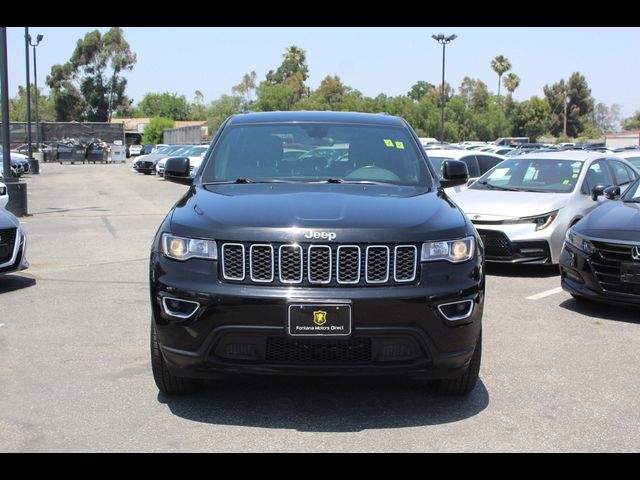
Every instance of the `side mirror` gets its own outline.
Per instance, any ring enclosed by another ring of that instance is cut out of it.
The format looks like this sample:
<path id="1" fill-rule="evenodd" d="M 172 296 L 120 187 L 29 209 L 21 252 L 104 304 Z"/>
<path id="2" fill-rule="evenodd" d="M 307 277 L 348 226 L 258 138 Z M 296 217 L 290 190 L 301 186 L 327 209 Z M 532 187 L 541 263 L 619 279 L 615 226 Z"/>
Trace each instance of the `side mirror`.
<path id="1" fill-rule="evenodd" d="M 596 201 L 598 196 L 600 196 L 604 194 L 604 190 L 607 186 L 599 184 L 595 186 L 594 186 L 592 190 L 591 195 L 592 200 Z"/>
<path id="2" fill-rule="evenodd" d="M 466 163 L 458 160 L 446 160 L 443 162 L 442 173 L 442 179 L 439 181 L 443 189 L 466 184 L 469 180 L 469 172 Z"/>
<path id="3" fill-rule="evenodd" d="M 190 162 L 188 157 L 173 157 L 168 159 L 165 164 L 164 177 L 166 180 L 174 182 L 188 185 L 192 184 L 192 179 L 190 176 Z"/>
<path id="4" fill-rule="evenodd" d="M 619 186 L 609 186 L 603 190 L 604 196 L 609 200 L 614 200 L 617 198 L 621 195 L 621 191 Z"/>

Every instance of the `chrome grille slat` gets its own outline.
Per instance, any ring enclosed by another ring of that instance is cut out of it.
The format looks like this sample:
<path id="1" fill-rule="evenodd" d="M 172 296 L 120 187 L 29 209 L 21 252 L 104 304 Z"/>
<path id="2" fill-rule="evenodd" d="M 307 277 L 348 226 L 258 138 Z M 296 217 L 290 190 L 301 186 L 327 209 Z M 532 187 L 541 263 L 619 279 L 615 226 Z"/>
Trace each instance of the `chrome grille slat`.
<path id="1" fill-rule="evenodd" d="M 358 286 L 375 286 L 414 283 L 417 279 L 418 249 L 416 245 L 376 244 L 316 244 L 306 243 L 298 244 L 234 242 L 220 242 L 221 280 L 268 286 L 286 285 L 335 287 Z"/>
<path id="2" fill-rule="evenodd" d="M 268 244 L 253 244 L 250 248 L 250 260 L 249 264 L 250 272 L 250 277 L 252 281 L 260 283 L 271 283 L 274 279 L 274 273 L 275 271 L 273 247 Z"/>
<path id="3" fill-rule="evenodd" d="M 390 250 L 388 246 L 382 245 L 375 245 L 366 247 L 365 272 L 365 281 L 368 283 L 387 283 L 389 276 Z"/>
<path id="4" fill-rule="evenodd" d="M 243 244 L 237 243 L 224 243 L 221 248 L 222 265 L 223 277 L 228 280 L 241 281 L 245 279 L 245 248 Z"/>
<path id="5" fill-rule="evenodd" d="M 394 249 L 394 280 L 397 282 L 410 282 L 414 280 L 416 276 L 417 262 L 417 248 L 412 245 L 401 246 L 396 246 Z"/>
<path id="6" fill-rule="evenodd" d="M 303 250 L 301 246 L 296 244 L 289 244 L 285 245 L 281 245 L 279 249 L 278 259 L 279 271 L 279 279 L 281 283 L 292 284 L 297 284 L 302 282 L 303 278 Z"/>
<path id="7" fill-rule="evenodd" d="M 337 250 L 337 256 L 336 277 L 338 284 L 356 284 L 360 282 L 361 259 L 361 251 L 359 246 L 355 245 L 340 245 Z"/>
<path id="8" fill-rule="evenodd" d="M 307 272 L 309 284 L 327 284 L 331 282 L 332 278 L 332 250 L 330 246 L 326 245 L 310 245 L 307 251 Z"/>
<path id="9" fill-rule="evenodd" d="M 593 241 L 596 251 L 592 256 L 590 263 L 597 280 L 604 291 L 613 292 L 617 294 L 632 294 L 636 295 L 640 293 L 640 285 L 622 282 L 621 269 L 622 262 L 633 262 L 631 252 L 633 245 L 629 244 L 620 244 L 605 242 Z"/>

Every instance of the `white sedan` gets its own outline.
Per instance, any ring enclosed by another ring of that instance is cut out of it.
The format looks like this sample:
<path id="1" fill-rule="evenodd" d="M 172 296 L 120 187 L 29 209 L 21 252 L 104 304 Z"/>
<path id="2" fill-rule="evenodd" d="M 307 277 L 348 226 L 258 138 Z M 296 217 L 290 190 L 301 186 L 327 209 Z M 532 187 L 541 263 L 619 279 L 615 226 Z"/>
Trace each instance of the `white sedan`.
<path id="1" fill-rule="evenodd" d="M 194 146 L 187 150 L 166 157 L 158 161 L 156 165 L 156 173 L 160 176 L 164 176 L 164 169 L 167 159 L 176 157 L 176 156 L 189 158 L 191 175 L 193 176 L 193 172 L 199 167 L 207 150 L 210 147 L 207 145 L 203 145 L 199 146 Z"/>
<path id="2" fill-rule="evenodd" d="M 454 195 L 455 202 L 465 213 L 477 229 L 483 241 L 486 261 L 509 263 L 558 264 L 561 251 L 567 229 L 573 225 L 603 201 L 603 188 L 618 184 L 623 192 L 639 175 L 638 171 L 624 159 L 617 159 L 606 153 L 575 150 L 554 152 L 532 153 L 507 159 L 482 176 L 467 189 Z"/>
<path id="3" fill-rule="evenodd" d="M 490 153 L 471 150 L 447 149 L 439 149 L 426 151 L 431 164 L 440 177 L 440 174 L 445 160 L 458 160 L 466 163 L 469 173 L 469 182 L 466 184 L 469 185 L 479 177 L 504 160 L 505 157 Z M 445 189 L 446 193 L 450 195 L 457 193 L 467 188 L 465 185 Z"/>

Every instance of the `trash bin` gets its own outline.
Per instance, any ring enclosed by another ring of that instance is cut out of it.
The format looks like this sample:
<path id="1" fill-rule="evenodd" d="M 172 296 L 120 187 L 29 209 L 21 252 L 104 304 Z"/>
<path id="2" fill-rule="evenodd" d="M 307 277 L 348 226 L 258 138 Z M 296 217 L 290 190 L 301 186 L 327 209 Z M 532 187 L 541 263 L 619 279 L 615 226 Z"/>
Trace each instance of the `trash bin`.
<path id="1" fill-rule="evenodd" d="M 7 203 L 5 208 L 16 216 L 19 217 L 28 216 L 27 194 L 27 183 L 18 182 L 20 183 L 6 183 L 9 197 L 8 203 Z"/>
<path id="2" fill-rule="evenodd" d="M 74 148 L 73 146 L 72 157 L 72 163 L 81 161 L 84 164 L 86 160 L 86 148 L 83 146 L 75 146 Z"/>
<path id="3" fill-rule="evenodd" d="M 87 161 L 95 163 L 98 162 L 102 162 L 106 161 L 106 152 L 104 148 L 100 147 L 92 146 L 87 151 Z"/>
<path id="4" fill-rule="evenodd" d="M 58 144 L 56 149 L 57 151 L 57 160 L 61 163 L 65 161 L 72 161 L 73 146 L 64 144 Z"/>

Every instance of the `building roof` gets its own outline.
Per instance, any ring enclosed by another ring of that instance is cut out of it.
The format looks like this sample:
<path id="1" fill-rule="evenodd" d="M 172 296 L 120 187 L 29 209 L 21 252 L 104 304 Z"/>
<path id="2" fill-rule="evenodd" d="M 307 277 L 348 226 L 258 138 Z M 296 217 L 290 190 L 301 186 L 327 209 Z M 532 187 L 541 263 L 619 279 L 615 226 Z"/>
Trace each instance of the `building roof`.
<path id="1" fill-rule="evenodd" d="M 150 123 L 152 117 L 139 117 L 137 118 L 112 118 L 111 123 L 123 123 L 125 130 L 138 130 L 138 125 Z M 189 126 L 206 126 L 208 122 L 204 121 L 175 121 L 175 125 L 174 128 Z"/>

